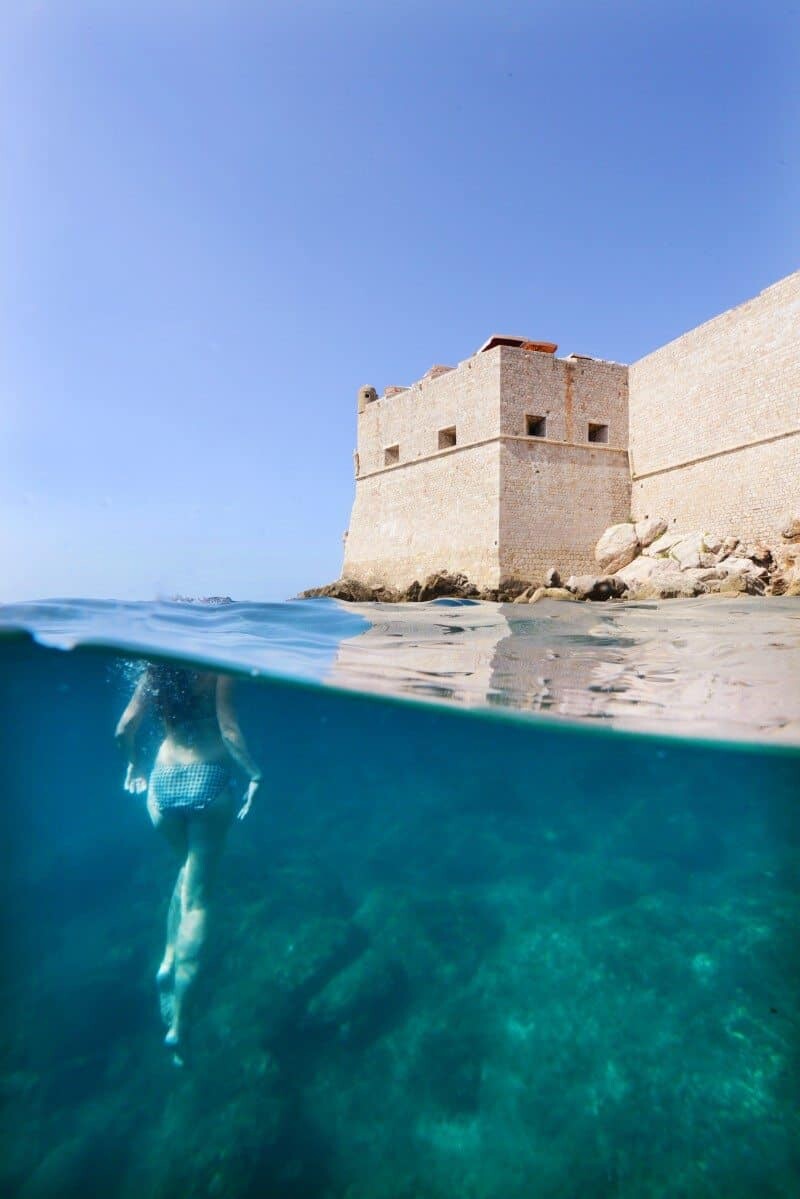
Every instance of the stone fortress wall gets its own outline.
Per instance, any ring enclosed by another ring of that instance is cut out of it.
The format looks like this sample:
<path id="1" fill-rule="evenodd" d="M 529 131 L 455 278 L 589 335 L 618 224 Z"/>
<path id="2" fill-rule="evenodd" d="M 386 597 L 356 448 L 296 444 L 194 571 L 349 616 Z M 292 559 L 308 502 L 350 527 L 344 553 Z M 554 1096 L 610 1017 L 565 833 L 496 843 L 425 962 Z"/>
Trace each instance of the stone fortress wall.
<path id="1" fill-rule="evenodd" d="M 776 543 L 786 516 L 800 506 L 800 271 L 761 292 L 757 297 L 707 322 L 629 367 L 630 447 L 633 516 L 637 519 L 647 515 L 664 515 L 678 532 L 699 529 Z"/>
<path id="2" fill-rule="evenodd" d="M 502 346 L 501 354 L 500 573 L 503 579 L 541 580 L 548 568 L 554 565 L 567 574 L 594 571 L 593 547 L 608 525 L 628 519 L 630 507 L 630 482 L 627 449 L 627 368 L 619 364 L 574 356 L 566 358 Z M 525 436 L 527 416 L 542 414 L 546 421 L 544 437 Z M 589 441 L 590 427 L 598 435 L 606 440 Z"/>
<path id="3" fill-rule="evenodd" d="M 610 522 L 627 517 L 629 509 L 629 473 L 627 455 L 627 368 L 589 359 L 556 359 L 552 350 L 499 344 L 478 353 L 455 368 L 435 367 L 419 382 L 406 389 L 389 388 L 380 399 L 369 388 L 360 392 L 356 462 L 356 498 L 346 541 L 343 575 L 368 583 L 403 587 L 436 571 L 462 572 L 479 587 L 495 587 L 504 579 L 532 577 L 557 560 L 573 571 L 591 568 L 591 548 Z M 590 443 L 590 424 L 599 440 Z"/>
<path id="4" fill-rule="evenodd" d="M 404 390 L 388 388 L 382 397 L 360 403 L 356 460 L 356 495 L 346 540 L 343 575 L 372 585 L 383 584 L 402 587 L 437 570 L 460 571 L 490 587 L 499 581 L 498 525 L 499 497 L 499 446 L 500 375 L 498 358 L 486 355 L 465 361 L 453 370 L 434 368 L 423 380 Z M 456 445 L 439 448 L 439 431 L 456 428 Z"/>
<path id="5" fill-rule="evenodd" d="M 786 514 L 800 505 L 800 271 L 741 306 L 714 319 L 630 366 L 574 355 L 557 359 L 553 345 L 492 337 L 479 352 L 454 368 L 436 367 L 410 388 L 387 388 L 382 397 L 366 387 L 359 394 L 356 494 L 345 547 L 343 575 L 368 584 L 402 588 L 435 572 L 462 573 L 482 589 L 511 579 L 539 582 L 550 565 L 565 573 L 595 572 L 594 545 L 608 525 L 649 515 L 667 517 L 676 531 L 704 530 L 775 542 Z"/>

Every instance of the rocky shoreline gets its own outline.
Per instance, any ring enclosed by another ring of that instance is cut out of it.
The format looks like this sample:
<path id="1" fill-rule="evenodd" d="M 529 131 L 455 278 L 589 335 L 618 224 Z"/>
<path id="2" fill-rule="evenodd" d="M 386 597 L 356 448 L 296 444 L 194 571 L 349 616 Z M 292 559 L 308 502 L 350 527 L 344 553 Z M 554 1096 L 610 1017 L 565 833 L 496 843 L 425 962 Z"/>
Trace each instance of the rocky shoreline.
<path id="1" fill-rule="evenodd" d="M 605 601 L 614 599 L 641 600 L 688 598 L 704 595 L 777 595 L 800 596 L 800 516 L 794 516 L 785 523 L 778 546 L 743 540 L 733 534 L 723 538 L 702 530 L 681 534 L 668 531 L 668 522 L 661 517 L 617 524 L 606 530 L 594 550 L 599 573 L 568 577 L 564 582 L 556 566 L 549 569 L 541 581 L 506 579 L 496 588 L 479 588 L 464 575 L 438 571 L 402 590 L 383 585 L 371 586 L 353 578 L 342 578 L 328 585 L 303 591 L 298 598 L 335 598 L 351 602 L 408 603 L 444 598 L 470 598 L 496 602 L 535 603 L 542 599 Z"/>

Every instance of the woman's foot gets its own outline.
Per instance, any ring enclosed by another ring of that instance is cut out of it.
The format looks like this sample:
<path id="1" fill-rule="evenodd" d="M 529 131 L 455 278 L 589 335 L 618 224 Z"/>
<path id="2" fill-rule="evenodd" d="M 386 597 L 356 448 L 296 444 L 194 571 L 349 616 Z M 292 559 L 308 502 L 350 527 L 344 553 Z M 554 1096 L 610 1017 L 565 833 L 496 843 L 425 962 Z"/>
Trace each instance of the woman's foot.
<path id="1" fill-rule="evenodd" d="M 164 1040 L 165 1047 L 172 1052 L 172 1062 L 177 1067 L 183 1067 L 185 1064 L 185 1059 L 184 1050 L 177 1032 L 174 1027 L 170 1027 L 168 1030 Z"/>

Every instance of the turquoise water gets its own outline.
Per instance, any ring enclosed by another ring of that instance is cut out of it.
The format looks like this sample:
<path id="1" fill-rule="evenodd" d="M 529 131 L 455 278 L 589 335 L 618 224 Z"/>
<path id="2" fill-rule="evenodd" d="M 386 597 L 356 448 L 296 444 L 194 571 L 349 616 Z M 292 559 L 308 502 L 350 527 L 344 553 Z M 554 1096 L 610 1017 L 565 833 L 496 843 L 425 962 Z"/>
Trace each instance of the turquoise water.
<path id="1" fill-rule="evenodd" d="M 797 603 L 546 607 L 540 614 L 472 603 L 370 611 L 323 603 L 268 606 L 45 604 L 0 609 L 2 819 L 2 1132 L 0 1194 L 11 1196 L 319 1196 L 323 1199 L 495 1199 L 573 1196 L 795 1196 L 800 1190 L 800 960 L 797 950 L 800 774 Z M 161 655 L 234 670 L 240 721 L 266 781 L 253 813 L 231 831 L 219 880 L 188 1065 L 176 1071 L 165 1052 L 153 982 L 175 867 L 138 798 L 125 793 L 113 731 L 143 658 Z"/>

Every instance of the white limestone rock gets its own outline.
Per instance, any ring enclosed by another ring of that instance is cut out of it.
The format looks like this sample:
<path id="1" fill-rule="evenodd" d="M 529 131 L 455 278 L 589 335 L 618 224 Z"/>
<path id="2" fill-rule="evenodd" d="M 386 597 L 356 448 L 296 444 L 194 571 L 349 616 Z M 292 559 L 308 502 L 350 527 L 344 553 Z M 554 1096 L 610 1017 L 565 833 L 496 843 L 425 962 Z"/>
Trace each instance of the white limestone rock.
<path id="1" fill-rule="evenodd" d="M 653 558 L 642 555 L 616 574 L 616 578 L 620 579 L 628 586 L 632 598 L 660 598 L 662 587 L 670 595 L 681 589 L 682 574 L 676 562 L 669 558 Z"/>
<path id="2" fill-rule="evenodd" d="M 782 547 L 777 550 L 777 565 L 780 570 L 792 572 L 795 568 L 800 569 L 800 544 L 795 544 Z"/>
<path id="3" fill-rule="evenodd" d="M 719 563 L 718 569 L 724 576 L 733 575 L 747 576 L 760 579 L 765 578 L 768 572 L 766 568 L 755 563 L 750 558 L 735 556 L 726 559 Z"/>
<path id="4" fill-rule="evenodd" d="M 664 566 L 663 560 L 644 556 L 640 556 L 616 572 L 616 577 L 623 580 L 627 586 L 632 588 L 649 579 Z"/>
<path id="5" fill-rule="evenodd" d="M 658 538 L 665 534 L 668 528 L 668 523 L 666 519 L 659 517 L 648 517 L 636 523 L 634 527 L 638 539 L 640 544 L 643 548 L 648 546 Z"/>
<path id="6" fill-rule="evenodd" d="M 688 573 L 680 571 L 674 563 L 671 569 L 665 569 L 658 571 L 632 588 L 630 598 L 637 600 L 683 598 L 690 598 L 705 592 L 707 585 L 690 577 Z"/>
<path id="7" fill-rule="evenodd" d="M 743 547 L 739 547 L 737 556 L 749 559 L 760 566 L 769 566 L 773 561 L 772 549 L 762 542 L 758 542 L 753 544 L 748 544 Z"/>
<path id="8" fill-rule="evenodd" d="M 726 576 L 723 571 L 718 567 L 714 566 L 710 567 L 701 566 L 700 568 L 696 568 L 690 569 L 685 572 L 686 576 L 695 582 L 703 583 L 707 583 L 713 580 L 719 580 Z"/>
<path id="9" fill-rule="evenodd" d="M 717 536 L 697 530 L 687 534 L 668 533 L 658 538 L 645 549 L 644 553 L 649 556 L 672 559 L 679 569 L 688 570 L 715 565 L 724 543 Z"/>
<path id="10" fill-rule="evenodd" d="M 687 570 L 701 567 L 701 557 L 707 552 L 704 533 L 700 532 L 694 532 L 685 536 L 673 545 L 669 551 L 669 555 L 678 565 L 681 570 Z"/>
<path id="11" fill-rule="evenodd" d="M 595 548 L 595 559 L 603 573 L 610 575 L 624 567 L 636 557 L 641 547 L 633 523 L 623 523 L 609 527 L 602 535 Z"/>
<path id="12" fill-rule="evenodd" d="M 709 580 L 703 584 L 707 593 L 724 597 L 729 597 L 741 594 L 746 594 L 756 589 L 755 584 L 744 576 L 731 574 L 715 580 Z"/>
<path id="13" fill-rule="evenodd" d="M 673 531 L 664 534 L 647 546 L 643 552 L 648 556 L 657 557 L 665 557 L 676 543 L 680 541 L 684 535 Z"/>
<path id="14" fill-rule="evenodd" d="M 793 515 L 787 519 L 782 530 L 781 535 L 786 541 L 792 541 L 796 539 L 800 539 L 800 515 Z"/>
<path id="15" fill-rule="evenodd" d="M 565 588 L 543 586 L 536 589 L 528 602 L 531 604 L 536 603 L 544 599 L 550 599 L 560 601 L 577 602 L 577 597 Z"/>

